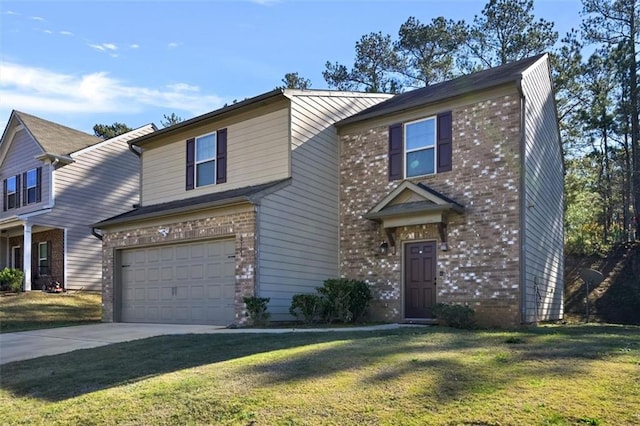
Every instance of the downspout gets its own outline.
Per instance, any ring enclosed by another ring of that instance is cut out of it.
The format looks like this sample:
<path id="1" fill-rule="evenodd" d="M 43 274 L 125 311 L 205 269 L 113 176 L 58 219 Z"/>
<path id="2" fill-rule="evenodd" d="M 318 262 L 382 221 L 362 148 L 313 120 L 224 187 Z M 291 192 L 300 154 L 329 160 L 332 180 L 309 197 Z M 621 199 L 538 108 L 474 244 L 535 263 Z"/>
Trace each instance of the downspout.
<path id="1" fill-rule="evenodd" d="M 137 150 L 135 149 L 133 144 L 128 144 L 129 148 L 129 150 L 135 154 L 136 156 L 140 158 L 141 157 L 141 153 Z"/>
<path id="2" fill-rule="evenodd" d="M 522 86 L 522 74 L 517 81 L 517 88 L 520 95 L 520 112 L 521 116 L 520 129 L 520 185 L 520 216 L 519 220 L 520 230 L 520 259 L 519 263 L 520 285 L 520 300 L 521 324 L 525 324 L 527 313 L 526 294 L 527 290 L 526 281 L 526 260 L 525 256 L 526 252 L 526 221 L 525 217 L 526 213 L 526 179 L 525 175 L 526 171 L 525 167 L 526 147 L 526 134 L 525 130 L 526 120 L 526 101 Z"/>
<path id="3" fill-rule="evenodd" d="M 103 235 L 97 232 L 95 227 L 92 227 L 91 231 L 92 235 L 101 241 L 103 240 Z"/>

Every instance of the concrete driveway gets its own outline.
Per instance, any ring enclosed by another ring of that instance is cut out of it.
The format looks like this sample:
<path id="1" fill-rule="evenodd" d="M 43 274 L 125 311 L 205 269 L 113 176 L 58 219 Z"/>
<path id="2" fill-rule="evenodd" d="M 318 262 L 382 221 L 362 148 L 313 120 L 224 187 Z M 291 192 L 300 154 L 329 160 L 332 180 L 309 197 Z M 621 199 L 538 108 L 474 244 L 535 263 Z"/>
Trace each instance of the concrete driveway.
<path id="1" fill-rule="evenodd" d="M 391 324 L 361 327 L 325 329 L 293 329 L 289 328 L 275 329 L 254 329 L 250 328 L 228 329 L 222 326 L 198 325 L 121 323 L 102 323 L 96 324 L 0 334 L 0 364 L 58 354 L 117 343 L 164 335 L 222 333 L 277 333 L 300 332 L 347 331 L 378 330 L 399 328 L 399 324 Z"/>

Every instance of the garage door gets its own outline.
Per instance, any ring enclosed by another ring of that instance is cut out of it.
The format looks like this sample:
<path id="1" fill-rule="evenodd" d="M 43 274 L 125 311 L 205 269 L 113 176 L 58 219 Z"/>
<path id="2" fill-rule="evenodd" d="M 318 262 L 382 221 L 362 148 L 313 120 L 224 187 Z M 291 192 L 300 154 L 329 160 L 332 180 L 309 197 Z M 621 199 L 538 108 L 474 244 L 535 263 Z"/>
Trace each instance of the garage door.
<path id="1" fill-rule="evenodd" d="M 235 271 L 235 241 L 205 241 L 203 242 L 123 250 L 121 254 L 122 287 L 121 312 L 121 321 L 128 322 L 171 323 L 228 325 L 234 321 Z"/>

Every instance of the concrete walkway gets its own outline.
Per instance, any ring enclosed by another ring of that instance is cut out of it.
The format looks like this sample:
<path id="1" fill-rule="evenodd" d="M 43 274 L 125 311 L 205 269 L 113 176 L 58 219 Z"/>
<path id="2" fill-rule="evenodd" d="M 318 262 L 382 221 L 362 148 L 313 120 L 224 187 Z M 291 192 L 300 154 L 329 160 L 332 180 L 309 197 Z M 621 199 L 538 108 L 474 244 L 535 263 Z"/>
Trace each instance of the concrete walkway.
<path id="1" fill-rule="evenodd" d="M 305 329 L 287 328 L 254 329 L 248 328 L 229 329 L 221 326 L 197 325 L 119 323 L 101 323 L 96 324 L 0 334 L 0 364 L 69 352 L 80 349 L 84 349 L 164 335 L 199 334 L 264 333 L 318 332 L 365 331 L 397 329 L 400 324 L 390 324 L 360 327 L 324 328 Z"/>

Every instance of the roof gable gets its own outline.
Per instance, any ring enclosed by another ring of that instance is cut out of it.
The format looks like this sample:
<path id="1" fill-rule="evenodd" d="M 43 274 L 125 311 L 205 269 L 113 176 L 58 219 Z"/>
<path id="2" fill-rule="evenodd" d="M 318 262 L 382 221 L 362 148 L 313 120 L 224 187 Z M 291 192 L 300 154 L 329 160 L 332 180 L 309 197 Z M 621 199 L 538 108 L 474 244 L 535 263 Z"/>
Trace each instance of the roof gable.
<path id="1" fill-rule="evenodd" d="M 59 156 L 67 156 L 75 152 L 103 141 L 101 138 L 46 120 L 40 118 L 35 116 L 14 110 L 12 113 L 12 119 L 15 117 L 19 123 L 21 123 L 32 137 L 41 147 L 43 152 Z M 9 123 L 13 122 L 10 119 Z M 7 141 L 3 140 L 3 143 Z"/>
<path id="2" fill-rule="evenodd" d="M 458 96 L 502 85 L 507 83 L 519 81 L 525 71 L 541 59 L 546 58 L 548 54 L 541 54 L 529 58 L 481 71 L 429 86 L 396 95 L 390 99 L 373 106 L 339 122 L 335 125 L 340 126 L 415 108 Z"/>

